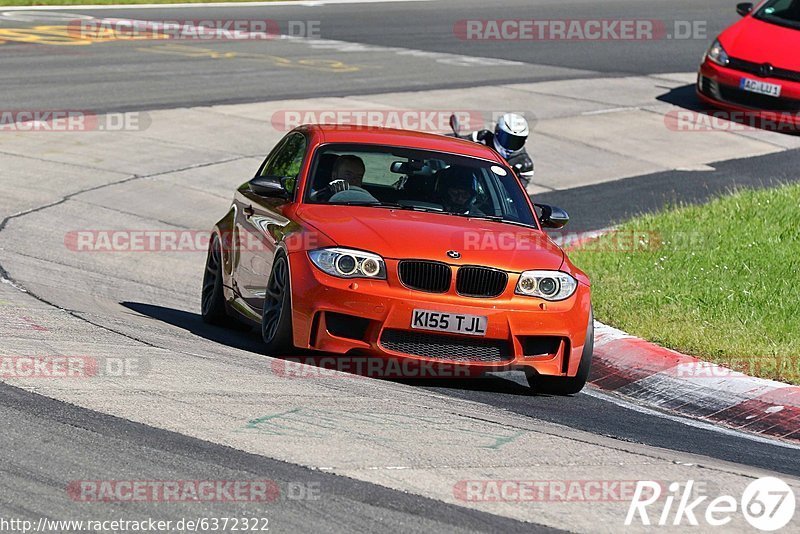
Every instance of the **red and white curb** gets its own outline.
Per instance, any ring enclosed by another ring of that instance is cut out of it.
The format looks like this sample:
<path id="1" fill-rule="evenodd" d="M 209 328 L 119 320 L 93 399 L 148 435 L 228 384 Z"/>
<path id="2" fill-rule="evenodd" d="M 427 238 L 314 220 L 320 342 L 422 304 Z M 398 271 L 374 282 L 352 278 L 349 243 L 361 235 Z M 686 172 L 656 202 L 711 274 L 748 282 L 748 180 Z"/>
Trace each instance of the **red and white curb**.
<path id="1" fill-rule="evenodd" d="M 685 416 L 761 435 L 800 443 L 800 387 L 746 375 L 742 373 L 661 347 L 596 321 L 593 367 L 589 382 L 599 389 L 615 393 L 650 406 Z"/>

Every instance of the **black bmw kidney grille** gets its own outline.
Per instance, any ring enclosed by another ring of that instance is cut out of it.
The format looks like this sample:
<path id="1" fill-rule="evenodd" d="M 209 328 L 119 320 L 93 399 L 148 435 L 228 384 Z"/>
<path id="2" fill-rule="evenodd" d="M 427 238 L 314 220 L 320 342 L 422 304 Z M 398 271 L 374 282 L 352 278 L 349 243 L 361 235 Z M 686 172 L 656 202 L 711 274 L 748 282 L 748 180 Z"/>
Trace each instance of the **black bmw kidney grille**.
<path id="1" fill-rule="evenodd" d="M 404 260 L 399 263 L 398 270 L 400 281 L 407 287 L 412 289 L 434 293 L 443 293 L 449 290 L 451 282 L 451 270 L 450 266 L 444 263 L 431 261 L 411 260 Z"/>
<path id="2" fill-rule="evenodd" d="M 469 266 L 462 267 L 457 271 L 456 286 L 457 292 L 461 295 L 465 296 L 489 298 L 499 296 L 505 290 L 508 280 L 508 276 L 506 272 L 484 267 L 476 267 Z"/>
<path id="3" fill-rule="evenodd" d="M 391 329 L 384 329 L 381 335 L 380 342 L 381 346 L 391 351 L 434 359 L 461 362 L 500 362 L 514 358 L 508 341 L 483 339 L 472 337 L 457 337 L 448 335 Z"/>

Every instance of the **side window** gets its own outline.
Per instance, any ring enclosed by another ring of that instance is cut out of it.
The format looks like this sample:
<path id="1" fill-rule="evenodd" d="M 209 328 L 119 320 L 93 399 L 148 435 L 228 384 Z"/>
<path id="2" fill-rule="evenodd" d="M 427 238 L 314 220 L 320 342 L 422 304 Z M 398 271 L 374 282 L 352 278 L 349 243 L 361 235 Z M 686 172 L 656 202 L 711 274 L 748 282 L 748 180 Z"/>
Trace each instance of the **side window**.
<path id="1" fill-rule="evenodd" d="M 296 132 L 290 136 L 283 144 L 262 170 L 261 176 L 272 176 L 285 177 L 295 179 L 298 177 L 306 151 L 307 145 L 305 136 Z"/>

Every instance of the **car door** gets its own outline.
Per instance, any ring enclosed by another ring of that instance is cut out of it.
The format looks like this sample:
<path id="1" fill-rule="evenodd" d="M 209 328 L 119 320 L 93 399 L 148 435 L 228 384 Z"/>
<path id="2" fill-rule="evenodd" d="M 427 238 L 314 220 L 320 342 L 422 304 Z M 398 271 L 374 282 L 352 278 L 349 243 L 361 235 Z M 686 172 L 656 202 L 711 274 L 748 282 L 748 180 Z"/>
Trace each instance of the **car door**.
<path id="1" fill-rule="evenodd" d="M 290 190 L 289 198 L 263 197 L 252 191 L 247 183 L 240 187 L 236 195 L 236 230 L 238 234 L 239 253 L 235 276 L 236 290 L 243 301 L 252 311 L 260 314 L 263 306 L 267 284 L 278 244 L 292 222 L 283 215 L 284 210 L 292 201 L 296 182 L 306 155 L 308 144 L 306 137 L 300 133 L 294 132 L 285 137 L 265 161 L 256 176 L 270 176 L 282 178 Z"/>

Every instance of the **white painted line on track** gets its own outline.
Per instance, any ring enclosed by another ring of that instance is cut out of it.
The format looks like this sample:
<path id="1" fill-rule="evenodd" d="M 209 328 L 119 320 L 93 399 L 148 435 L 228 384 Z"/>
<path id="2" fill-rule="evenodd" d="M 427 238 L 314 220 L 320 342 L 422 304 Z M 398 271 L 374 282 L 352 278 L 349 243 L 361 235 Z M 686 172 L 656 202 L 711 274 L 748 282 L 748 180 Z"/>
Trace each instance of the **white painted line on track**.
<path id="1" fill-rule="evenodd" d="M 162 9 L 183 8 L 234 7 L 284 7 L 289 6 L 316 7 L 325 5 L 346 4 L 389 3 L 430 2 L 437 0 L 318 0 L 314 1 L 286 1 L 264 2 L 231 2 L 187 3 L 165 4 L 143 4 L 85 5 L 22 6 L 9 6 L 3 8 L 4 12 L 13 11 L 35 11 L 88 9 L 95 10 L 136 9 Z"/>
<path id="2" fill-rule="evenodd" d="M 694 166 L 685 166 L 679 167 L 675 169 L 676 171 L 689 172 L 709 172 L 717 170 L 712 166 L 707 165 L 703 164 L 699 164 Z"/>
<path id="3" fill-rule="evenodd" d="M 48 11 L 8 10 L 0 13 L 0 19 L 27 22 L 50 22 L 73 21 L 78 19 L 85 20 L 94 20 L 93 16 L 76 13 L 64 13 L 52 11 Z"/>
<path id="4" fill-rule="evenodd" d="M 602 115 L 604 114 L 624 112 L 631 111 L 636 111 L 640 109 L 639 107 L 616 107 L 614 108 L 610 108 L 599 110 L 582 112 L 581 115 L 584 116 Z"/>
<path id="5" fill-rule="evenodd" d="M 757 443 L 773 445 L 800 451 L 800 445 L 773 439 L 766 438 L 758 435 L 749 433 L 702 421 L 672 415 L 638 405 L 603 392 L 588 385 L 581 393 L 616 405 L 623 408 L 647 415 L 665 419 L 692 427 L 715 432 L 752 441 Z"/>
<path id="6" fill-rule="evenodd" d="M 18 285 L 13 281 L 7 278 L 0 276 L 0 283 L 7 284 L 16 289 L 24 293 L 27 293 L 27 290 L 22 287 Z"/>
<path id="7" fill-rule="evenodd" d="M 281 35 L 281 38 L 288 42 L 307 46 L 316 50 L 333 50 L 343 53 L 391 53 L 401 56 L 409 56 L 417 58 L 431 59 L 439 63 L 462 67 L 503 67 L 522 66 L 526 64 L 521 62 L 488 57 L 474 56 L 431 51 L 400 47 L 394 47 L 331 39 L 316 39 Z"/>

